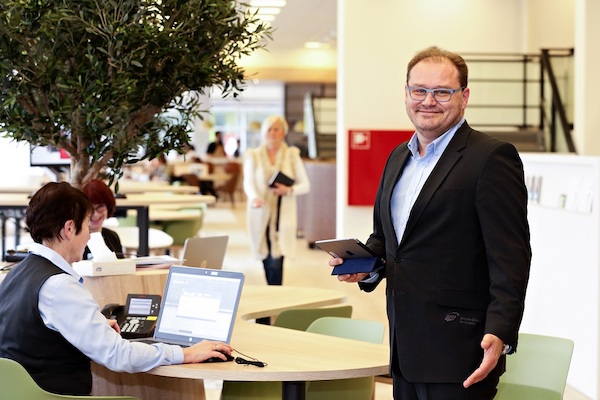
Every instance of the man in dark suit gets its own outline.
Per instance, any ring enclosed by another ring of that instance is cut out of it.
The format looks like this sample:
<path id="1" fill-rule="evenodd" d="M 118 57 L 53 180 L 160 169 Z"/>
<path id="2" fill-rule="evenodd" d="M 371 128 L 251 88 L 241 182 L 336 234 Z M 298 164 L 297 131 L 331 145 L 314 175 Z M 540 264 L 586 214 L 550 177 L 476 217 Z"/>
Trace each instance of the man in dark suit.
<path id="1" fill-rule="evenodd" d="M 391 367 L 395 400 L 492 400 L 499 378 L 505 369 L 505 354 L 516 351 L 518 331 L 522 318 L 531 257 L 527 216 L 527 196 L 521 160 L 513 145 L 502 142 L 470 128 L 463 116 L 470 95 L 467 65 L 459 55 L 433 47 L 417 54 L 408 64 L 405 98 L 406 110 L 416 129 L 413 137 L 393 150 L 383 172 L 374 207 L 374 229 L 366 244 L 386 261 L 385 267 L 376 273 L 340 275 L 340 281 L 357 282 L 367 292 L 374 290 L 383 278 L 387 278 L 386 299 L 390 327 Z M 329 265 L 339 265 L 343 260 L 334 257 Z"/>

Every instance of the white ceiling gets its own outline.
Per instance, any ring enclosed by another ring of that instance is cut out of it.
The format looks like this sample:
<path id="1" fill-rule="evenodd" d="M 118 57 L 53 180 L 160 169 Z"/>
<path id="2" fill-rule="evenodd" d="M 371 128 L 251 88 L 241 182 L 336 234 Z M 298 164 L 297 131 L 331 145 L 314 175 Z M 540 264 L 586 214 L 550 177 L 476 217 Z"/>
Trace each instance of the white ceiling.
<path id="1" fill-rule="evenodd" d="M 321 41 L 325 39 L 332 39 L 331 45 L 334 49 L 336 44 L 335 38 L 337 25 L 336 20 L 337 0 L 287 0 L 287 5 L 283 8 L 281 12 L 271 24 L 274 29 L 273 36 L 273 40 L 268 42 L 266 47 L 269 52 L 290 51 L 301 50 L 307 41 Z"/>

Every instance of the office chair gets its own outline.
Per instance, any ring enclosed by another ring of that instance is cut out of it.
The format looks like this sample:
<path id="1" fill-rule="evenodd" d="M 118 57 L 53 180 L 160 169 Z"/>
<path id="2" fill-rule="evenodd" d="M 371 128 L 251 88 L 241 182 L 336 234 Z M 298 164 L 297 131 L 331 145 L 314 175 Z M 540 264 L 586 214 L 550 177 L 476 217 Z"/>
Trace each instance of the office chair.
<path id="1" fill-rule="evenodd" d="M 382 322 L 376 321 L 334 317 L 324 317 L 316 320 L 308 327 L 306 331 L 316 333 L 380 344 L 383 343 L 385 326 Z M 364 377 L 360 378 L 356 378 L 325 381 L 311 381 L 307 383 L 306 400 L 345 400 L 349 399 L 358 400 L 371 400 L 373 396 L 375 384 L 374 377 Z"/>
<path id="2" fill-rule="evenodd" d="M 238 183 L 242 174 L 242 167 L 239 163 L 235 162 L 229 162 L 224 165 L 224 171 L 229 174 L 229 178 L 223 183 L 217 186 L 215 189 L 218 193 L 222 193 L 228 196 L 230 200 L 233 208 L 235 205 L 235 194 L 238 189 Z"/>
<path id="3" fill-rule="evenodd" d="M 274 323 L 275 326 L 291 329 L 304 331 L 309 327 L 311 323 L 320 318 L 328 316 L 351 318 L 352 314 L 352 305 L 345 305 L 343 306 L 320 308 L 298 309 L 291 309 L 282 311 L 277 317 Z"/>
<path id="4" fill-rule="evenodd" d="M 513 354 L 507 356 L 506 365 L 506 372 L 501 376 L 495 400 L 562 400 L 574 346 L 573 341 L 563 338 L 530 334 L 520 333 L 517 351 Z"/>
<path id="5" fill-rule="evenodd" d="M 135 397 L 127 396 L 82 396 L 60 395 L 48 392 L 39 387 L 22 365 L 13 360 L 4 358 L 0 358 L 0 387 L 2 388 L 0 392 L 0 400 L 58 400 L 62 399 L 69 400 L 83 399 L 98 400 L 139 400 Z"/>
<path id="6" fill-rule="evenodd" d="M 279 327 L 290 329 L 305 331 L 311 323 L 320 318 L 327 316 L 334 316 L 350 318 L 352 313 L 352 305 L 344 305 L 344 306 L 320 308 L 300 309 L 291 309 L 282 311 L 276 319 L 273 325 Z M 232 400 L 242 398 L 249 400 L 253 399 L 258 400 L 280 400 L 282 397 L 282 383 L 273 381 L 256 382 L 234 381 L 224 381 L 221 396 L 221 400 Z"/>

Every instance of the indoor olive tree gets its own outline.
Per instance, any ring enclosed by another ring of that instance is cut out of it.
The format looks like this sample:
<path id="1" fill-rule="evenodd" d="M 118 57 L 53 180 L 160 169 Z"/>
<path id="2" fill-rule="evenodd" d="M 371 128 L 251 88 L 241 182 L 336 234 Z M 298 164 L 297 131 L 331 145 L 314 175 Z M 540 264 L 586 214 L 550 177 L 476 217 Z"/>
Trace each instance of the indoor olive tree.
<path id="1" fill-rule="evenodd" d="M 153 158 L 172 149 L 176 150 L 189 141 L 190 120 L 200 116 L 199 94 L 215 85 L 220 86 L 226 96 L 236 96 L 243 88 L 245 70 L 237 65 L 238 58 L 265 46 L 272 29 L 263 24 L 239 2 L 228 0 L 3 0 L 0 4 L 0 132 L 7 137 L 37 145 L 52 145 L 68 152 L 72 158 L 71 183 L 77 187 L 105 172 L 112 178 L 120 176 L 124 164 L 137 161 L 140 153 L 145 158 Z"/>

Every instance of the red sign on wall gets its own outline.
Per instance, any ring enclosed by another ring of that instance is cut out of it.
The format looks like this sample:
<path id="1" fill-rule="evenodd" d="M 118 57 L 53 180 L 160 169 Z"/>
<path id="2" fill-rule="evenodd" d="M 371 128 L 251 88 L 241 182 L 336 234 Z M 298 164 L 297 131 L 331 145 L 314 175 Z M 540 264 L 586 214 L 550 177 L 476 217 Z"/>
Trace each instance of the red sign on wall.
<path id="1" fill-rule="evenodd" d="M 392 130 L 348 130 L 348 205 L 358 206 L 363 205 L 373 205 L 377 189 L 384 166 L 391 151 L 401 143 L 409 140 L 414 131 Z"/>

